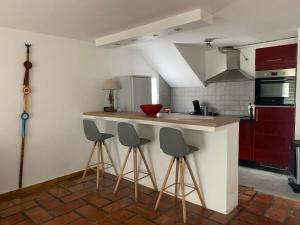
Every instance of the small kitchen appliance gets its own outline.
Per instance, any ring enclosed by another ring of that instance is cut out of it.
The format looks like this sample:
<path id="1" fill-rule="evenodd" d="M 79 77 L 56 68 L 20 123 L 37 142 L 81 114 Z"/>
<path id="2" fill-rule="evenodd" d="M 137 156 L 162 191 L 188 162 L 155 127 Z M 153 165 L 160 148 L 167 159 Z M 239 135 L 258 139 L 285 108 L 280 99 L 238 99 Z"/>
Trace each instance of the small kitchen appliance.
<path id="1" fill-rule="evenodd" d="M 201 115 L 202 113 L 201 112 L 200 105 L 198 100 L 193 100 L 192 103 L 193 103 L 194 111 L 189 114 L 191 115 Z"/>

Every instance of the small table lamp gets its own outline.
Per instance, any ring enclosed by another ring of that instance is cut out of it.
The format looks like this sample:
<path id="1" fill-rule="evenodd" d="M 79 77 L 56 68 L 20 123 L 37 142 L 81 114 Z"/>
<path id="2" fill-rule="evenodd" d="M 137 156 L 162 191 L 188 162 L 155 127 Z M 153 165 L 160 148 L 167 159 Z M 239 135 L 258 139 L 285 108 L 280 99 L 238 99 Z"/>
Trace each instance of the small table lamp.
<path id="1" fill-rule="evenodd" d="M 121 87 L 119 80 L 115 79 L 107 79 L 103 84 L 103 90 L 109 90 L 109 95 L 108 100 L 110 104 L 110 107 L 104 107 L 104 111 L 115 112 L 116 110 L 114 108 L 114 95 L 113 91 L 115 90 L 119 90 Z"/>

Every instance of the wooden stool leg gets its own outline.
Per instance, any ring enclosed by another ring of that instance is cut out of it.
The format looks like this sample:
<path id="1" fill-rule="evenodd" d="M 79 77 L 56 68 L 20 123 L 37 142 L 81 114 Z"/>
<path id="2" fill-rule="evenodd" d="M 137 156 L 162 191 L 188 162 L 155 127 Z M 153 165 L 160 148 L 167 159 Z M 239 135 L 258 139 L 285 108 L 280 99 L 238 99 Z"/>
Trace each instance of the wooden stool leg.
<path id="1" fill-rule="evenodd" d="M 130 147 L 125 157 L 125 159 L 120 171 L 120 173 L 118 177 L 118 179 L 116 185 L 114 189 L 114 192 L 115 194 L 119 186 L 121 179 L 122 178 L 125 167 L 128 160 L 128 158 L 130 154 L 132 148 Z"/>
<path id="2" fill-rule="evenodd" d="M 202 207 L 204 207 L 205 209 L 206 206 L 200 190 L 199 186 L 198 186 L 192 170 L 188 161 L 186 157 L 184 157 L 184 159 L 190 174 L 196 190 L 200 200 Z"/>
<path id="3" fill-rule="evenodd" d="M 105 142 L 104 141 L 102 142 L 104 147 L 105 148 L 110 161 L 116 175 L 117 177 L 118 175 L 118 173 L 115 165 L 109 150 Z"/>
<path id="4" fill-rule="evenodd" d="M 186 207 L 185 196 L 185 192 L 184 175 L 184 162 L 181 157 L 179 164 L 180 164 L 180 182 L 182 198 L 182 204 L 183 218 L 183 222 L 186 223 Z"/>
<path id="5" fill-rule="evenodd" d="M 138 147 L 139 151 L 141 155 L 142 159 L 144 162 L 147 172 L 149 175 L 155 191 L 159 190 L 158 189 L 155 181 L 149 167 L 143 152 L 142 151 L 140 147 Z"/>
<path id="6" fill-rule="evenodd" d="M 100 153 L 100 166 L 102 177 L 104 174 L 104 163 L 103 165 L 104 160 L 103 155 L 102 142 L 99 142 L 98 148 Z"/>
<path id="7" fill-rule="evenodd" d="M 176 161 L 176 166 L 175 181 L 175 197 L 177 200 L 178 194 L 178 177 L 179 163 L 179 159 L 177 156 Z"/>
<path id="8" fill-rule="evenodd" d="M 135 194 L 135 200 L 137 203 L 138 199 L 138 184 L 137 175 L 138 177 L 137 170 L 137 149 L 135 148 L 133 149 L 133 153 L 134 169 L 134 178 Z"/>
<path id="9" fill-rule="evenodd" d="M 172 168 L 175 158 L 176 157 L 172 157 L 171 161 L 170 162 L 169 166 L 167 170 L 167 172 L 162 185 L 158 198 L 156 202 L 156 204 L 154 210 L 157 210 L 161 199 L 163 193 L 167 182 Z"/>
<path id="10" fill-rule="evenodd" d="M 100 146 L 99 148 L 100 143 L 98 142 L 97 158 L 97 174 L 96 185 L 98 190 L 99 188 L 99 182 L 100 176 L 99 178 L 100 174 L 99 175 L 100 171 Z"/>
<path id="11" fill-rule="evenodd" d="M 89 155 L 89 156 L 86 166 L 85 170 L 82 177 L 82 180 L 85 178 L 88 168 L 90 164 L 91 159 L 93 155 L 95 148 L 97 144 L 97 142 L 95 142 L 93 146 Z"/>

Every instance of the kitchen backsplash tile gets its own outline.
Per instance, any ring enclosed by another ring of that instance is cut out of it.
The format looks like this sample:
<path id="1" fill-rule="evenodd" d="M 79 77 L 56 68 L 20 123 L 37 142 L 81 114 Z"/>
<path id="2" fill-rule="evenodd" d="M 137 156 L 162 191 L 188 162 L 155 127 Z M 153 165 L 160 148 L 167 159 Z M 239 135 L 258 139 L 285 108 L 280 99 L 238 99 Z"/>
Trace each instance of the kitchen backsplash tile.
<path id="1" fill-rule="evenodd" d="M 236 82 L 232 82 L 216 83 L 210 84 L 206 87 L 192 87 L 182 88 L 176 87 L 171 89 L 171 104 L 173 112 L 180 112 L 185 113 L 193 111 L 192 100 L 199 100 L 200 104 L 204 105 L 208 105 L 209 109 L 224 115 L 248 115 L 248 106 L 250 102 L 253 103 L 255 94 L 255 83 L 252 79 L 251 81 Z"/>

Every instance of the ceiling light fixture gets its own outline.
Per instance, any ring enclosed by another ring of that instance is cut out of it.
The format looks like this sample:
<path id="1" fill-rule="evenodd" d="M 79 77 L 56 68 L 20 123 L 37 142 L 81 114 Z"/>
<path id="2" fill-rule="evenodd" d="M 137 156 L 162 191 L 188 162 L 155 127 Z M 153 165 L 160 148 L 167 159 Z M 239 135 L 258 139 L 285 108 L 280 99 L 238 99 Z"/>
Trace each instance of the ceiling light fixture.
<path id="1" fill-rule="evenodd" d="M 174 31 L 178 32 L 183 30 L 183 28 L 178 27 L 180 28 L 175 28 Z"/>

